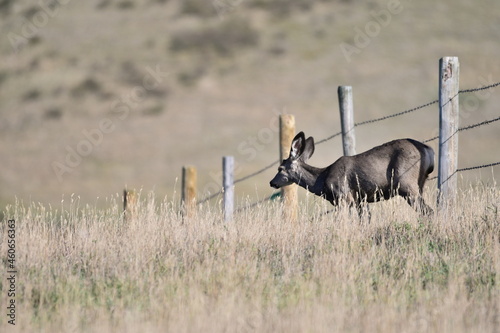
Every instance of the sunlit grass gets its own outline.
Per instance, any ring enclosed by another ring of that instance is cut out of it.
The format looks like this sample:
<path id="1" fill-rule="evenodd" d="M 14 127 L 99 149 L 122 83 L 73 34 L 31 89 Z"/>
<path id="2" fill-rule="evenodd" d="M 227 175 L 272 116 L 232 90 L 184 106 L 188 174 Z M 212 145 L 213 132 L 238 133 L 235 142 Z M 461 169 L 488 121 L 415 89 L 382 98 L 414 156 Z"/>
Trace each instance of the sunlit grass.
<path id="1" fill-rule="evenodd" d="M 500 218 L 499 214 L 500 192 L 497 186 L 482 186 L 461 191 L 456 208 L 429 219 L 420 217 L 401 200 L 397 199 L 371 206 L 371 221 L 359 220 L 355 213 L 343 208 L 326 215 L 317 214 L 331 208 L 319 201 L 312 200 L 300 210 L 298 223 L 283 220 L 279 202 L 272 202 L 236 215 L 233 222 L 225 224 L 218 209 L 202 205 L 194 218 L 182 219 L 174 202 L 157 202 L 153 195 L 142 195 L 138 216 L 124 223 L 119 199 L 108 199 L 109 209 L 99 210 L 91 206 L 81 207 L 76 197 L 70 198 L 56 209 L 37 204 L 8 206 L 4 216 L 17 220 L 16 240 L 18 277 L 16 298 L 18 331 L 67 332 L 119 331 L 124 332 L 250 332 L 368 332 L 492 332 L 499 329 Z M 6 225 L 2 223 L 1 254 L 6 253 Z M 0 317 L 0 327 L 7 332 L 12 328 L 4 315 Z M 6 304 L 7 296 L 4 289 L 1 294 L 2 304 Z"/>

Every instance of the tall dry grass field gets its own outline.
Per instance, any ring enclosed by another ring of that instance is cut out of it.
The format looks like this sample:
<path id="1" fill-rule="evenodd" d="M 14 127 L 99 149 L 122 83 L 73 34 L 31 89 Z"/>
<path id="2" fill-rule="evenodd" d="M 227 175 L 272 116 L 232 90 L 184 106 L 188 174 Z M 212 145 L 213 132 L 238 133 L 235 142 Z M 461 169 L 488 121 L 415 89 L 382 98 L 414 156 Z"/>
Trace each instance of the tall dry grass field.
<path id="1" fill-rule="evenodd" d="M 421 218 L 398 199 L 371 206 L 372 221 L 360 220 L 345 208 L 326 215 L 318 214 L 330 207 L 311 199 L 301 211 L 298 223 L 293 224 L 281 218 L 280 204 L 275 202 L 236 215 L 232 223 L 224 224 L 218 209 L 202 206 L 193 219 L 183 221 L 178 214 L 176 202 L 156 202 L 154 196 L 143 195 L 137 218 L 124 223 L 121 214 L 121 201 L 117 198 L 108 200 L 109 209 L 104 211 L 88 206 L 82 208 L 74 197 L 57 208 L 33 204 L 8 207 L 4 217 L 16 219 L 16 248 L 18 276 L 16 288 L 17 321 L 15 327 L 6 323 L 6 279 L 2 272 L 1 287 L 2 312 L 0 327 L 3 332 L 340 332 L 500 332 L 500 217 L 499 213 L 500 191 L 495 184 L 461 190 L 456 208 L 429 220 Z M 1 248 L 2 260 L 7 252 L 6 223 L 1 223 Z"/>

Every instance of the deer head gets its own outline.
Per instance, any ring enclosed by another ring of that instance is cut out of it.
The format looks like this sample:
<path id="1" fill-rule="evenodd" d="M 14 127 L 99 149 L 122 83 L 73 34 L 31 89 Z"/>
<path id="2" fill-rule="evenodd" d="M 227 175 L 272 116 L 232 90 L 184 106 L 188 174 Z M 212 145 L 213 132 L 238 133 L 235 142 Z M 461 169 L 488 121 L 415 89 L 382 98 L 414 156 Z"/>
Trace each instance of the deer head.
<path id="1" fill-rule="evenodd" d="M 294 183 L 298 183 L 302 176 L 303 167 L 306 161 L 311 157 L 314 152 L 314 139 L 310 137 L 306 139 L 304 133 L 300 132 L 295 137 L 292 142 L 289 157 L 282 162 L 278 169 L 278 173 L 276 175 L 270 182 L 270 186 L 277 189 Z"/>

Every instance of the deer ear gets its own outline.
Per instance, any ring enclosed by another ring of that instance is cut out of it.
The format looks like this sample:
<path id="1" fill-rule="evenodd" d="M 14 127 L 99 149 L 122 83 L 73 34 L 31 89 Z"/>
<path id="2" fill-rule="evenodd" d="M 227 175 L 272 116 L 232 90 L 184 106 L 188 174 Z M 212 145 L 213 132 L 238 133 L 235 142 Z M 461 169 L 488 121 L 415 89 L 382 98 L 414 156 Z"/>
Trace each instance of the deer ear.
<path id="1" fill-rule="evenodd" d="M 305 146 L 302 153 L 301 158 L 305 163 L 313 154 L 315 149 L 314 141 L 313 137 L 309 137 L 305 142 Z"/>
<path id="2" fill-rule="evenodd" d="M 290 157 L 294 159 L 298 159 L 302 154 L 304 150 L 305 146 L 305 136 L 303 132 L 299 132 L 292 141 L 290 153 Z"/>

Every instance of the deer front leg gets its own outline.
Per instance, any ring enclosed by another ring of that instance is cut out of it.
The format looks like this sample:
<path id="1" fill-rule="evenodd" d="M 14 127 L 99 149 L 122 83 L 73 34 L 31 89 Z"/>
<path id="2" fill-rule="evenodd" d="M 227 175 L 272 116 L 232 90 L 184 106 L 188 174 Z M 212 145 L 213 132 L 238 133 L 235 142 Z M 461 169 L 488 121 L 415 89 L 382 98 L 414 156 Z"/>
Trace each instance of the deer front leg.
<path id="1" fill-rule="evenodd" d="M 364 216 L 366 215 L 368 219 L 368 223 L 372 222 L 371 221 L 371 212 L 369 208 L 369 205 L 363 205 L 363 204 L 362 200 L 361 202 L 358 202 L 355 204 L 359 219 L 362 221 L 363 217 Z"/>
<path id="2" fill-rule="evenodd" d="M 405 198 L 408 203 L 415 211 L 421 215 L 426 216 L 434 215 L 433 214 L 434 212 L 432 208 L 426 204 L 422 196 L 418 195 L 417 197 L 409 196 L 405 197 Z"/>

